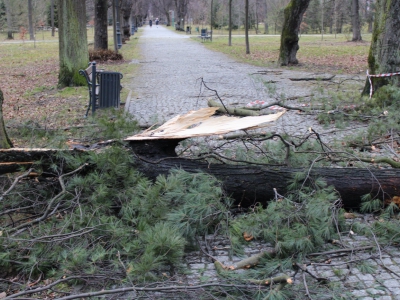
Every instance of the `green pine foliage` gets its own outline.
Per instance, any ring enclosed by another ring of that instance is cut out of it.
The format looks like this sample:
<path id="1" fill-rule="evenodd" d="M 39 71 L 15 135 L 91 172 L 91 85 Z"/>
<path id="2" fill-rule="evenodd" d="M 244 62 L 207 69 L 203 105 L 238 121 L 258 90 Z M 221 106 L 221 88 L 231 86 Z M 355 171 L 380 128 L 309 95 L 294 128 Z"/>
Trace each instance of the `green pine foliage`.
<path id="1" fill-rule="evenodd" d="M 295 257 L 300 258 L 314 251 L 326 243 L 326 241 L 336 238 L 338 228 L 343 228 L 344 224 L 344 219 L 342 215 L 342 211 L 337 208 L 337 201 L 339 197 L 332 187 L 328 187 L 324 181 L 320 179 L 316 179 L 307 185 L 299 179 L 303 179 L 304 173 L 293 182 L 291 187 L 296 189 L 287 197 L 282 197 L 270 202 L 266 208 L 259 206 L 255 207 L 253 212 L 239 217 L 231 223 L 231 235 L 236 236 L 243 234 L 245 232 L 250 234 L 257 239 L 262 239 L 270 243 L 274 247 L 277 254 L 280 258 L 289 257 Z M 237 237 L 234 241 L 240 240 Z"/>
<path id="2" fill-rule="evenodd" d="M 63 178 L 66 190 L 60 194 L 61 188 L 57 179 L 46 182 L 25 181 L 19 185 L 0 204 L 0 269 L 7 274 L 19 274 L 23 276 L 37 276 L 41 274 L 47 278 L 77 275 L 104 274 L 105 278 L 111 278 L 107 282 L 126 280 L 139 282 L 147 280 L 158 280 L 164 272 L 172 275 L 175 269 L 181 266 L 185 248 L 194 241 L 196 236 L 211 232 L 226 221 L 230 203 L 230 199 L 224 195 L 220 183 L 208 174 L 190 174 L 181 170 L 175 170 L 168 176 L 159 176 L 154 183 L 142 176 L 135 168 L 131 153 L 123 146 L 113 146 L 99 152 L 91 151 L 78 157 L 63 156 L 68 170 L 73 170 L 85 163 L 89 164 L 81 172 Z M 43 214 L 47 210 L 50 215 L 45 221 L 33 224 L 16 232 L 13 227 L 20 226 Z M 54 170 L 55 174 L 61 174 L 62 170 L 55 166 Z"/>

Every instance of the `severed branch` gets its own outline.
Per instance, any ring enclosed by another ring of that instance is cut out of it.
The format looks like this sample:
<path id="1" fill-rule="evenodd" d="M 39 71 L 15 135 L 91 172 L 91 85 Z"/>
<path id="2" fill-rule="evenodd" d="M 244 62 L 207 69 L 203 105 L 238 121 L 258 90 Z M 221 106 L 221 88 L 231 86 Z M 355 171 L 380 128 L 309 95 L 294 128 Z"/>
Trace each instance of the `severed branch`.
<path id="1" fill-rule="evenodd" d="M 333 79 L 336 75 L 333 75 L 329 77 L 311 77 L 295 78 L 289 78 L 289 80 L 294 81 L 325 81 L 329 81 Z"/>
<path id="2" fill-rule="evenodd" d="M 201 81 L 201 85 L 202 85 L 207 89 L 215 93 L 215 94 L 221 103 L 227 113 L 230 114 L 227 109 L 225 105 L 219 95 L 217 91 L 217 90 L 212 89 L 208 87 L 202 77 L 201 79 L 200 77 Z"/>
<path id="3" fill-rule="evenodd" d="M 34 169 L 32 168 L 28 170 L 28 171 L 21 175 L 16 178 L 8 190 L 3 193 L 0 197 L 0 201 L 2 201 L 4 198 L 6 196 L 13 190 L 20 180 L 27 177 L 32 173 Z"/>
<path id="4" fill-rule="evenodd" d="M 50 213 L 50 209 L 52 208 L 54 202 L 68 193 L 66 187 L 65 188 L 64 177 L 66 177 L 72 175 L 80 171 L 85 167 L 89 165 L 90 164 L 86 163 L 85 164 L 81 166 L 75 170 L 68 173 L 64 174 L 59 177 L 59 182 L 62 189 L 62 191 L 50 200 L 44 213 L 42 216 L 31 221 L 20 225 L 16 227 L 12 228 L 8 231 L 9 233 L 16 232 L 19 230 L 40 222 L 46 219 L 49 215 L 53 215 L 58 207 L 59 203 Z"/>

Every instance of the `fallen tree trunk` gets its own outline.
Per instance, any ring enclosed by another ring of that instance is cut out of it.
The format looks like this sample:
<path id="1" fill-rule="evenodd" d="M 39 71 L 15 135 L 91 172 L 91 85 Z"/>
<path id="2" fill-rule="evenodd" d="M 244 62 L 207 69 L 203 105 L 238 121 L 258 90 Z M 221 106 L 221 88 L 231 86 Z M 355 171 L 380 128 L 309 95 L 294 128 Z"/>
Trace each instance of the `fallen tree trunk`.
<path id="1" fill-rule="evenodd" d="M 344 207 L 349 208 L 359 208 L 362 196 L 369 193 L 382 199 L 389 199 L 395 196 L 400 196 L 400 169 L 322 168 L 305 169 L 282 167 L 273 167 L 246 165 L 211 164 L 202 160 L 198 160 L 178 157 L 175 152 L 175 148 L 182 139 L 166 139 L 159 140 L 128 141 L 133 153 L 137 157 L 136 168 L 149 178 L 154 179 L 159 175 L 167 175 L 174 167 L 190 172 L 203 172 L 211 174 L 223 182 L 224 190 L 234 199 L 236 204 L 245 207 L 258 203 L 265 204 L 275 197 L 274 188 L 280 194 L 286 194 L 288 184 L 296 172 L 308 172 L 311 177 L 323 177 L 329 185 L 333 185 L 342 198 Z M 41 161 L 40 166 L 45 172 L 50 163 L 61 162 L 56 154 L 60 152 L 66 152 L 77 155 L 86 152 L 79 150 L 31 149 L 14 149 L 0 150 L 0 174 L 15 172 L 29 168 L 34 162 Z"/>
<path id="2" fill-rule="evenodd" d="M 333 185 L 342 198 L 344 207 L 348 208 L 359 208 L 362 196 L 369 193 L 382 199 L 389 199 L 400 194 L 400 169 L 326 168 L 305 169 L 282 167 L 271 167 L 248 165 L 211 164 L 202 161 L 177 157 L 174 150 L 180 140 L 176 139 L 161 140 L 130 141 L 130 146 L 138 158 L 136 163 L 137 167 L 143 174 L 152 179 L 162 174 L 167 175 L 171 169 L 178 168 L 190 172 L 206 172 L 221 180 L 226 191 L 235 201 L 237 205 L 248 206 L 258 203 L 264 204 L 275 197 L 274 188 L 281 194 L 285 194 L 289 183 L 297 172 L 308 172 L 310 177 L 323 177 L 329 185 Z"/>

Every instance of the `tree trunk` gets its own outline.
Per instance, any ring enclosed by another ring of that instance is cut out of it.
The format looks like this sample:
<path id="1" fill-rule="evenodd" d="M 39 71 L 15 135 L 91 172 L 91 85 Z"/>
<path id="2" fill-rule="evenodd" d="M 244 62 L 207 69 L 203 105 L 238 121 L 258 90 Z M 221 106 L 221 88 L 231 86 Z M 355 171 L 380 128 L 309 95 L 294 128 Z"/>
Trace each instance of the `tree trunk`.
<path id="1" fill-rule="evenodd" d="M 352 4 L 351 8 L 352 14 L 351 18 L 352 20 L 352 28 L 353 36 L 352 41 L 360 41 L 362 40 L 361 33 L 361 29 L 359 11 L 359 1 L 357 0 L 352 0 Z"/>
<path id="2" fill-rule="evenodd" d="M 284 22 L 282 30 L 281 39 L 280 53 L 279 60 L 280 65 L 285 66 L 291 64 L 298 64 L 298 61 L 296 57 L 297 52 L 299 49 L 298 41 L 300 40 L 298 35 L 303 16 L 309 4 L 310 0 L 291 0 L 284 10 Z"/>
<path id="3" fill-rule="evenodd" d="M 264 24 L 264 34 L 268 34 L 269 33 L 268 20 L 268 5 L 267 0 L 265 0 L 263 3 L 263 8 L 264 22 L 263 20 Z"/>
<path id="4" fill-rule="evenodd" d="M 181 140 L 174 139 L 166 140 L 128 141 L 136 157 L 135 166 L 142 174 L 153 180 L 160 175 L 168 175 L 171 169 L 178 168 L 192 173 L 203 172 L 211 174 L 222 181 L 226 193 L 240 206 L 247 207 L 258 203 L 265 204 L 275 197 L 274 189 L 283 196 L 287 191 L 287 186 L 297 172 L 305 172 L 311 177 L 323 177 L 329 185 L 333 186 L 340 195 L 345 208 L 360 208 L 361 196 L 368 194 L 387 199 L 399 195 L 400 169 L 371 169 L 349 168 L 327 168 L 297 169 L 285 167 L 274 167 L 246 165 L 212 164 L 202 161 L 176 157 L 175 148 Z M 45 172 L 51 169 L 54 164 L 61 163 L 62 157 L 57 153 L 62 152 L 72 155 L 80 155 L 87 151 L 75 150 L 33 149 L 12 149 L 0 150 L 0 174 L 4 174 L 21 171 L 21 166 L 28 168 L 36 161 L 41 161 L 40 168 Z"/>
<path id="5" fill-rule="evenodd" d="M 51 9 L 50 7 L 51 11 L 51 36 L 54 37 L 55 35 L 55 30 L 54 9 L 54 0 L 51 0 Z"/>
<path id="6" fill-rule="evenodd" d="M 232 0 L 229 0 L 229 5 L 228 3 L 229 7 L 229 39 L 228 46 L 232 46 Z"/>
<path id="7" fill-rule="evenodd" d="M 250 54 L 249 36 L 249 0 L 245 0 L 245 34 L 246 50 L 246 54 Z"/>
<path id="8" fill-rule="evenodd" d="M 376 3 L 376 9 L 374 26 L 371 44 L 368 57 L 369 74 L 373 75 L 396 72 L 400 71 L 400 57 L 399 53 L 400 49 L 400 24 L 399 20 L 400 8 L 400 1 L 382 0 L 378 0 Z M 392 77 L 379 77 L 371 78 L 374 91 L 387 84 L 399 86 L 399 76 L 394 76 Z M 370 87 L 369 80 L 367 80 L 363 91 L 363 95 L 368 95 L 370 91 Z"/>
<path id="9" fill-rule="evenodd" d="M 6 11 L 7 25 L 7 39 L 13 39 L 13 29 L 12 27 L 13 23 L 11 11 L 10 4 L 10 0 L 5 0 Z"/>
<path id="10" fill-rule="evenodd" d="M 85 1 L 77 0 L 58 0 L 59 45 L 59 56 L 60 66 L 58 83 L 59 87 L 86 85 L 86 81 L 84 77 L 79 75 L 79 70 L 87 67 L 89 61 L 87 40 L 86 17 L 86 8 Z"/>
<path id="11" fill-rule="evenodd" d="M 28 0 L 28 20 L 30 40 L 34 40 L 34 36 L 33 19 L 33 13 L 32 0 Z"/>
<path id="12" fill-rule="evenodd" d="M 95 0 L 95 13 L 94 24 L 95 28 L 94 39 L 94 50 L 98 50 L 102 49 L 107 50 L 108 48 L 108 33 L 107 29 L 108 23 L 107 17 L 108 5 L 108 1 L 106 0 Z"/>
<path id="13" fill-rule="evenodd" d="M 297 171 L 309 172 L 310 177 L 323 177 L 329 185 L 333 185 L 340 195 L 346 208 L 359 208 L 361 201 L 361 196 L 368 194 L 377 195 L 383 198 L 383 190 L 386 198 L 399 195 L 400 177 L 400 169 L 371 169 L 349 168 L 314 168 L 310 170 L 281 167 L 271 167 L 247 165 L 209 164 L 210 163 L 176 157 L 175 147 L 181 140 L 155 140 L 151 141 L 130 141 L 130 146 L 140 159 L 136 159 L 136 167 L 147 177 L 154 179 L 159 175 L 167 175 L 172 168 L 178 168 L 190 172 L 205 172 L 213 175 L 222 181 L 226 192 L 234 199 L 236 204 L 243 206 L 248 206 L 258 203 L 264 204 L 275 197 L 274 188 L 280 194 L 285 194 L 289 183 Z"/>
<path id="14" fill-rule="evenodd" d="M 2 106 L 4 98 L 3 95 L 3 93 L 0 89 L 0 149 L 7 149 L 12 147 L 12 144 L 8 136 L 6 131 L 3 117 Z"/>

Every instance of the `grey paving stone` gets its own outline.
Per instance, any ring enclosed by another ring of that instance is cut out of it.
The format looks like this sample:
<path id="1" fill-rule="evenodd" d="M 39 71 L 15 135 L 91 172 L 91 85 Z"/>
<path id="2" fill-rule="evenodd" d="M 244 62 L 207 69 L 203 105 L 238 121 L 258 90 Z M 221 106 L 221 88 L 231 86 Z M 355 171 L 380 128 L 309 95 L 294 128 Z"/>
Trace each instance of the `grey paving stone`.
<path id="1" fill-rule="evenodd" d="M 388 288 L 395 288 L 399 287 L 399 281 L 394 279 L 389 279 L 391 280 L 385 280 L 383 283 L 384 286 Z"/>
<path id="2" fill-rule="evenodd" d="M 135 97 L 129 98 L 124 108 L 136 117 L 140 125 L 144 127 L 164 122 L 179 114 L 205 107 L 209 98 L 216 99 L 215 94 L 201 86 L 201 77 L 210 88 L 217 90 L 224 103 L 241 107 L 254 100 L 277 101 L 264 84 L 269 81 L 277 81 L 273 84 L 278 94 L 284 93 L 286 97 L 306 96 L 310 94 L 311 83 L 290 81 L 290 76 L 309 77 L 310 73 L 287 70 L 277 70 L 253 66 L 237 62 L 220 53 L 209 50 L 200 43 L 189 39 L 187 35 L 182 35 L 161 27 L 151 29 L 145 26 L 137 45 L 141 52 L 141 59 L 131 62 L 139 65 L 138 73 L 127 87 L 134 91 Z M 370 258 L 371 253 L 354 252 L 345 257 L 333 259 L 332 266 L 309 266 L 308 270 L 318 276 L 324 275 L 335 281 L 334 285 L 343 285 L 343 293 L 352 293 L 356 299 L 391 299 L 400 300 L 400 278 L 381 266 L 379 260 Z M 305 117 L 295 111 L 289 111 L 268 128 L 269 132 L 283 132 L 300 134 L 307 133 L 310 127 L 316 130 L 325 141 L 332 136 L 324 134 L 336 129 L 334 124 L 330 126 L 323 126 L 314 118 Z M 185 275 L 185 281 L 191 284 L 220 280 L 210 259 L 200 252 L 189 255 L 187 262 L 192 273 Z M 400 274 L 400 250 L 396 247 L 391 247 L 382 253 L 383 261 L 391 270 Z M 362 274 L 353 262 L 349 264 L 351 272 L 346 278 L 347 264 L 333 266 L 337 264 L 360 258 L 377 267 L 376 274 Z M 375 246 L 375 241 L 359 234 L 349 236 L 343 235 L 342 241 L 346 246 L 357 247 L 369 245 Z M 218 250 L 214 253 L 220 261 L 231 266 L 243 257 L 230 257 L 227 251 Z M 245 252 L 249 256 L 269 247 L 260 243 L 246 245 Z M 208 235 L 207 242 L 220 246 L 224 246 L 224 239 Z M 343 269 L 343 275 L 336 276 L 333 269 Z M 382 285 L 388 289 L 384 292 L 375 287 Z M 211 138 L 198 140 L 216 143 Z M 291 101 L 291 105 L 300 104 Z M 336 138 L 343 138 L 340 134 Z M 305 103 L 310 100 L 306 97 Z M 247 270 L 239 270 L 243 273 Z"/>

